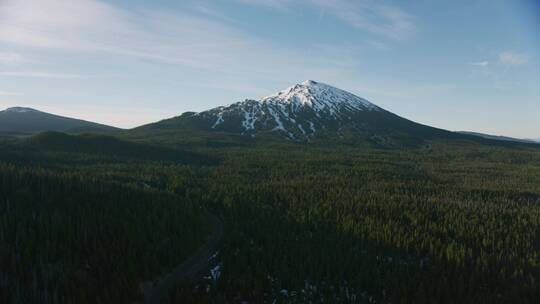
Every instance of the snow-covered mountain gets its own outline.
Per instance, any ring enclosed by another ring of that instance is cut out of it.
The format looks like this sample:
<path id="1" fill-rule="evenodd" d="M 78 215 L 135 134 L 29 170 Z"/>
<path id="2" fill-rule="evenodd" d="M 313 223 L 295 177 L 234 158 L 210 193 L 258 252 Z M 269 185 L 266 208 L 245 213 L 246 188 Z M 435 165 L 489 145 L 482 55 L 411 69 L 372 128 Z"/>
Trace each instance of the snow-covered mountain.
<path id="1" fill-rule="evenodd" d="M 291 140 L 305 141 L 320 136 L 336 138 L 343 138 L 359 135 L 363 137 L 383 139 L 390 134 L 396 135 L 405 134 L 420 136 L 436 133 L 452 136 L 450 132 L 424 126 L 405 119 L 391 113 L 360 97 L 348 92 L 323 83 L 310 80 L 295 85 L 272 95 L 256 100 L 249 99 L 226 106 L 219 107 L 198 113 L 190 112 L 185 113 L 180 116 L 142 127 L 146 129 L 184 129 L 195 128 L 199 130 L 234 133 L 254 137 L 264 134 L 275 134 Z"/>
<path id="2" fill-rule="evenodd" d="M 368 101 L 350 93 L 325 84 L 310 80 L 294 86 L 270 96 L 265 97 L 259 100 L 249 100 L 195 114 L 209 120 L 214 120 L 211 127 L 216 130 L 233 131 L 254 135 L 259 132 L 278 132 L 291 139 L 307 138 L 316 134 L 318 130 L 325 130 L 331 125 L 343 125 L 347 122 L 352 122 L 355 113 L 366 111 L 380 111 L 383 110 Z"/>

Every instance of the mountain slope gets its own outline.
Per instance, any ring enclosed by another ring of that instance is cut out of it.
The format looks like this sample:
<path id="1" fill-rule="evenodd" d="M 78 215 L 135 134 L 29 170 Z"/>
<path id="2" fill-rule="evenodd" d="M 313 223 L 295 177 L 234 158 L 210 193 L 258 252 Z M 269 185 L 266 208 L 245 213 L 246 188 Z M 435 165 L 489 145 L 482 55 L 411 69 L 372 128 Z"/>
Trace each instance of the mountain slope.
<path id="1" fill-rule="evenodd" d="M 122 140 L 112 136 L 89 134 L 73 135 L 56 132 L 44 132 L 37 135 L 25 139 L 23 143 L 30 147 L 35 148 L 41 151 L 93 154 L 103 157 L 116 157 L 120 159 L 158 160 L 163 161 L 179 161 L 187 163 L 202 163 L 206 164 L 215 161 L 205 156 L 183 150 L 173 149 Z"/>
<path id="2" fill-rule="evenodd" d="M 386 144 L 398 142 L 417 142 L 422 139 L 438 137 L 455 138 L 463 135 L 418 124 L 398 116 L 379 107 L 364 99 L 342 90 L 325 84 L 313 81 L 306 81 L 267 97 L 257 100 L 247 100 L 197 113 L 189 112 L 177 117 L 141 127 L 137 130 L 154 131 L 176 130 L 180 131 L 191 130 L 240 134 L 254 137 L 270 134 L 297 141 L 308 141 L 325 138 L 346 140 L 365 139 L 381 144 Z"/>
<path id="3" fill-rule="evenodd" d="M 31 108 L 13 107 L 0 112 L 0 133 L 6 134 L 23 135 L 33 134 L 45 131 L 57 131 L 74 133 L 93 132 L 101 133 L 114 131 L 119 129 L 113 127 L 92 122 L 76 119 L 60 116 L 43 112 Z"/>
<path id="4" fill-rule="evenodd" d="M 62 162 L 98 160 L 104 162 L 111 161 L 115 163 L 138 161 L 148 161 L 169 162 L 199 165 L 208 165 L 217 163 L 218 159 L 207 155 L 191 151 L 182 147 L 175 148 L 130 141 L 112 136 L 100 134 L 69 134 L 47 130 L 36 135 L 18 138 L 0 139 L 0 154 L 3 160 L 20 162 L 26 164 L 36 161 L 44 161 L 51 163 L 58 160 Z"/>

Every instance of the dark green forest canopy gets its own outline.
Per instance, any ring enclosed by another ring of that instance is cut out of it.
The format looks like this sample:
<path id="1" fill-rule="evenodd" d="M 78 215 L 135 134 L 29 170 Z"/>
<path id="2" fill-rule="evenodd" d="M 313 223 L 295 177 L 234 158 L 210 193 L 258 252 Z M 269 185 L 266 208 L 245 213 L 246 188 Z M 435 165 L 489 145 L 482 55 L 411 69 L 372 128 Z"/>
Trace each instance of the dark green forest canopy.
<path id="1" fill-rule="evenodd" d="M 317 285 L 328 300 L 344 299 L 352 293 L 369 295 L 381 302 L 460 302 L 485 303 L 535 300 L 538 296 L 539 205 L 540 201 L 540 155 L 538 149 L 484 146 L 473 143 L 456 143 L 432 142 L 420 148 L 408 150 L 378 150 L 346 147 L 314 148 L 236 150 L 227 155 L 227 161 L 213 173 L 216 182 L 209 184 L 210 197 L 223 206 L 229 220 L 230 241 L 224 245 L 222 256 L 226 270 L 218 287 L 230 292 L 229 297 L 239 290 L 259 302 L 269 290 L 294 289 L 301 295 L 307 283 Z M 298 303 L 306 300 L 298 296 Z"/>
<path id="2" fill-rule="evenodd" d="M 194 207 L 201 203 L 225 217 L 226 233 L 218 258 L 222 263 L 222 275 L 210 292 L 193 293 L 193 285 L 180 285 L 170 298 L 206 302 L 247 300 L 251 302 L 278 301 L 303 303 L 309 301 L 348 302 L 407 303 L 535 303 L 540 296 L 540 149 L 526 145 L 495 145 L 474 141 L 426 141 L 406 148 L 380 147 L 368 144 L 300 143 L 232 137 L 173 137 L 164 135 L 151 138 L 150 146 L 166 149 L 178 149 L 214 160 L 210 162 L 139 157 L 134 161 L 120 161 L 92 150 L 76 151 L 8 141 L 2 145 L 2 188 L 0 200 L 1 241 L 6 244 L 0 252 L 2 265 L 12 265 L 17 258 L 21 267 L 3 267 L 0 288 L 7 288 L 11 300 L 32 279 L 35 271 L 48 274 L 54 271 L 56 280 L 40 286 L 34 296 L 49 294 L 49 303 L 60 303 L 75 299 L 91 302 L 88 295 L 72 285 L 60 283 L 71 279 L 84 264 L 76 262 L 92 256 L 86 249 L 110 241 L 93 223 L 103 220 L 114 233 L 110 235 L 126 246 L 132 246 L 149 261 L 161 260 L 155 256 L 166 254 L 171 261 L 141 272 L 134 271 L 141 261 L 126 257 L 123 270 L 106 268 L 108 246 L 102 245 L 104 263 L 97 274 L 85 273 L 81 280 L 108 279 L 115 271 L 123 273 L 123 282 L 114 282 L 116 287 L 131 291 L 125 294 L 136 299 L 140 277 L 151 277 L 193 250 L 208 229 Z M 82 234 L 96 235 L 90 245 L 76 241 L 66 242 L 58 235 L 47 242 L 30 241 L 20 244 L 18 233 L 32 240 L 37 230 L 52 231 L 69 218 L 87 218 L 78 226 Z M 176 237 L 176 245 L 159 252 L 144 244 L 146 239 L 161 240 Z M 48 245 L 61 249 L 68 244 L 73 247 L 69 256 L 44 254 Z M 35 210 L 55 220 L 34 220 Z M 101 299 L 122 299 L 119 294 L 100 294 Z M 85 200 L 80 200 L 73 189 L 84 189 Z M 16 213 L 23 226 L 13 219 L 15 203 L 20 205 Z M 135 234 L 114 227 L 129 227 Z M 97 196 L 102 203 L 96 203 L 91 199 Z M 123 138 L 137 141 L 134 135 Z M 168 220 L 156 225 L 162 217 Z M 109 207 L 110 200 L 119 202 Z M 28 184 L 27 179 L 40 181 Z M 28 248 L 22 255 L 21 248 Z"/>
<path id="3" fill-rule="evenodd" d="M 34 136 L 21 138 L 9 137 L 0 138 L 0 151 L 4 160 L 27 162 L 36 161 L 40 159 L 47 161 L 59 159 L 67 162 L 84 159 L 100 162 L 128 163 L 149 161 L 167 163 L 175 163 L 199 165 L 212 164 L 218 161 L 208 155 L 187 150 L 183 148 L 164 147 L 157 144 L 139 143 L 106 135 L 86 134 L 74 135 L 58 132 L 44 132 Z"/>

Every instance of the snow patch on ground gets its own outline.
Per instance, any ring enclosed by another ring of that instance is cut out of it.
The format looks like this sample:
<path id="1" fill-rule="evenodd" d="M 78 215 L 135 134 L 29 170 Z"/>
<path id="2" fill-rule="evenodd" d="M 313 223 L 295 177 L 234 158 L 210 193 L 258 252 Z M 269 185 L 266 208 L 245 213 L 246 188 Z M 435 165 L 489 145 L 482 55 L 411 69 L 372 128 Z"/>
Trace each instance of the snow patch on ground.
<path id="1" fill-rule="evenodd" d="M 244 114 L 244 119 L 242 122 L 242 124 L 245 130 L 251 130 L 255 129 L 255 123 L 257 119 L 256 114 L 254 109 L 252 109 L 248 112 L 243 107 L 242 110 Z"/>
<path id="2" fill-rule="evenodd" d="M 315 134 L 316 130 L 314 123 L 311 121 L 309 121 L 310 126 L 310 130 L 311 130 L 313 134 L 314 132 Z"/>
<path id="3" fill-rule="evenodd" d="M 20 113 L 37 112 L 39 112 L 36 110 L 31 108 L 19 107 L 12 107 L 7 109 L 6 108 L 5 112 Z"/>
<path id="4" fill-rule="evenodd" d="M 302 287 L 292 288 L 282 285 L 282 281 L 277 278 L 267 274 L 267 279 L 271 289 L 272 303 L 325 303 L 323 302 L 335 303 L 337 299 L 341 300 L 338 302 L 351 303 L 376 303 L 375 297 L 367 292 L 350 286 L 350 285 L 347 281 L 343 281 L 336 285 L 322 281 L 318 282 L 314 282 L 306 279 Z"/>
<path id="5" fill-rule="evenodd" d="M 272 108 L 268 108 L 268 109 L 270 113 L 273 117 L 277 125 L 273 130 L 281 130 L 287 132 L 288 132 L 284 127 L 284 126 L 278 114 Z"/>
<path id="6" fill-rule="evenodd" d="M 218 281 L 221 275 L 221 269 L 222 265 L 220 263 L 210 270 L 211 277 L 214 282 Z"/>
<path id="7" fill-rule="evenodd" d="M 213 124 L 211 128 L 213 129 L 220 124 L 224 122 L 224 120 L 222 114 L 220 114 L 217 119 L 215 123 Z"/>
<path id="8" fill-rule="evenodd" d="M 306 133 L 301 124 L 299 124 L 297 125 L 299 129 L 302 133 L 302 134 L 306 135 Z"/>
<path id="9" fill-rule="evenodd" d="M 209 261 L 213 260 L 218 256 L 219 252 L 220 251 L 216 251 L 209 259 Z"/>

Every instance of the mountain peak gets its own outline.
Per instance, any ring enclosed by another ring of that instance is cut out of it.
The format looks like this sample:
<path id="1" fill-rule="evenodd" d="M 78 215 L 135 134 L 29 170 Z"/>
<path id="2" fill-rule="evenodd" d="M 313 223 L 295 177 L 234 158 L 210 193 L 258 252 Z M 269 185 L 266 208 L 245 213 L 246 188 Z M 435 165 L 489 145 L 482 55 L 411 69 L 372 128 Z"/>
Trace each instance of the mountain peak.
<path id="1" fill-rule="evenodd" d="M 10 107 L 5 110 L 6 112 L 17 113 L 38 112 L 40 112 L 37 110 L 32 108 L 24 107 Z"/>
<path id="2" fill-rule="evenodd" d="M 277 132 L 290 139 L 308 139 L 319 132 L 326 132 L 333 129 L 337 130 L 347 126 L 361 126 L 363 117 L 385 113 L 384 110 L 364 99 L 345 91 L 323 83 L 312 80 L 308 80 L 258 100 L 249 99 L 226 106 L 219 107 L 191 115 L 189 119 L 198 120 L 201 125 L 206 125 L 212 130 L 235 132 L 254 136 L 256 133 Z"/>
<path id="3" fill-rule="evenodd" d="M 303 82 L 302 81 L 301 85 L 310 86 L 311 86 L 319 84 L 319 83 L 313 80 L 307 80 Z"/>
<path id="4" fill-rule="evenodd" d="M 293 104 L 294 108 L 305 107 L 310 107 L 317 112 L 328 112 L 332 115 L 337 112 L 343 107 L 356 110 L 366 111 L 380 110 L 380 108 L 366 100 L 346 91 L 337 88 L 323 83 L 310 80 L 308 80 L 261 99 L 261 103 Z"/>
<path id="5" fill-rule="evenodd" d="M 273 133 L 290 140 L 310 140 L 315 137 L 353 140 L 362 139 L 378 145 L 407 144 L 417 141 L 421 138 L 429 138 L 435 136 L 451 137 L 456 135 L 447 131 L 436 129 L 421 125 L 400 117 L 377 106 L 366 100 L 351 93 L 329 85 L 312 80 L 307 80 L 276 93 L 258 100 L 250 99 L 196 113 L 191 113 L 153 124 L 148 128 L 157 129 L 163 128 L 168 129 L 178 127 L 209 131 L 225 132 L 246 135 L 253 137 L 258 135 Z"/>

